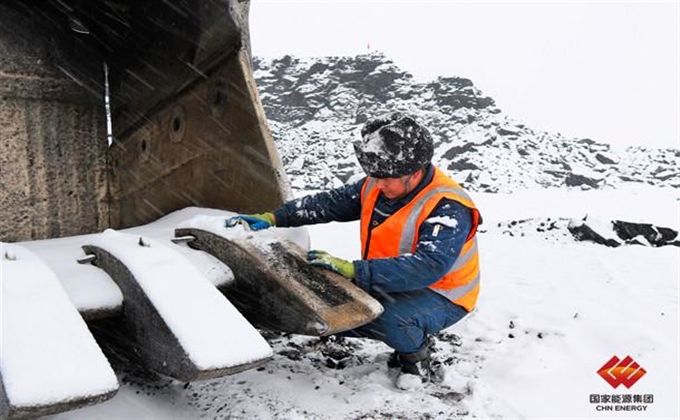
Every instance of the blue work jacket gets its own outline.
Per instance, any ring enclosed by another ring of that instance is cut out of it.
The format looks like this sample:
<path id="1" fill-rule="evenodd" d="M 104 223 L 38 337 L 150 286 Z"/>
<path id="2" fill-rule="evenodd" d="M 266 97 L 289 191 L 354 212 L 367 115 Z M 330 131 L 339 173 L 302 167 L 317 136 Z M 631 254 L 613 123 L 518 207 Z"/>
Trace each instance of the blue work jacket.
<path id="1" fill-rule="evenodd" d="M 454 263 L 459 254 L 472 226 L 472 215 L 470 209 L 455 201 L 443 198 L 434 209 L 420 228 L 415 252 L 396 257 L 354 261 L 357 285 L 370 292 L 391 293 L 410 291 L 426 288 L 436 282 L 447 273 Z M 277 227 L 292 227 L 336 221 L 341 222 L 359 220 L 361 213 L 361 190 L 366 178 L 335 189 L 296 199 L 288 202 L 274 211 Z M 412 192 L 403 197 L 390 200 L 381 194 L 375 207 L 371 221 L 371 226 L 377 226 L 413 199 L 417 193 L 432 181 L 435 167 L 430 166 L 424 178 Z M 454 219 L 458 223 L 428 223 L 427 219 L 436 219 L 443 220 Z"/>

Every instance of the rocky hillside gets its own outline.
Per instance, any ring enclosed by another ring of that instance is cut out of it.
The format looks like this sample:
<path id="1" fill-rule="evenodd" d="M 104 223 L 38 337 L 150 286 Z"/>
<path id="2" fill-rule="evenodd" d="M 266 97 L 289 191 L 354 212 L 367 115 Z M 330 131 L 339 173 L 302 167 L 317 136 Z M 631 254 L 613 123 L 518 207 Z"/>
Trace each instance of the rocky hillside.
<path id="1" fill-rule="evenodd" d="M 471 190 L 493 192 L 511 192 L 519 189 L 541 187 L 567 187 L 584 189 L 609 188 L 631 182 L 680 188 L 679 150 L 630 148 L 622 152 L 613 151 L 610 146 L 590 139 L 565 138 L 561 135 L 534 130 L 503 112 L 468 79 L 457 77 L 443 77 L 424 83 L 416 82 L 409 73 L 400 69 L 383 54 L 374 53 L 352 57 L 329 57 L 313 59 L 300 59 L 288 56 L 271 61 L 254 58 L 253 66 L 262 101 L 285 166 L 294 188 L 299 189 L 318 189 L 331 188 L 363 174 L 352 152 L 352 141 L 358 139 L 360 127 L 369 117 L 390 110 L 399 110 L 414 114 L 429 128 L 436 142 L 435 162 Z"/>

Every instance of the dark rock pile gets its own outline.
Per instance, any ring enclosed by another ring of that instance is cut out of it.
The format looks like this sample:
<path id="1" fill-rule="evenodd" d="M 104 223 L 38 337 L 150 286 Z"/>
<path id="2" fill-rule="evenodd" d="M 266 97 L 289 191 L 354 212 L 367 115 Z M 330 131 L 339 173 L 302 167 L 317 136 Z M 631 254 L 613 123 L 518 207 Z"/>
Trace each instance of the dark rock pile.
<path id="1" fill-rule="evenodd" d="M 435 162 L 472 191 L 511 192 L 523 189 L 552 187 L 586 189 L 613 188 L 626 182 L 676 188 L 680 187 L 679 149 L 646 149 L 637 147 L 619 151 L 590 139 L 565 138 L 561 134 L 537 131 L 503 113 L 491 97 L 485 96 L 471 80 L 460 77 L 440 77 L 434 81 L 419 82 L 379 52 L 353 57 L 333 57 L 302 59 L 289 56 L 270 61 L 254 58 L 254 73 L 264 107 L 287 172 L 296 190 L 332 188 L 362 174 L 350 144 L 358 138 L 361 125 L 369 118 L 387 111 L 398 110 L 413 114 L 429 128 L 435 141 Z"/>

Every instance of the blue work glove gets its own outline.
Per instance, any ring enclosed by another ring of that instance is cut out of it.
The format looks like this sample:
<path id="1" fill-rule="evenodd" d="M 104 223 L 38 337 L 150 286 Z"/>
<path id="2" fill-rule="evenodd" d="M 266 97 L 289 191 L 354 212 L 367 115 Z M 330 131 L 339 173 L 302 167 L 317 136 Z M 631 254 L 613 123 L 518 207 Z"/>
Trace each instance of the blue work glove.
<path id="1" fill-rule="evenodd" d="M 307 258 L 310 264 L 316 266 L 331 270 L 347 278 L 351 279 L 355 278 L 355 270 L 353 262 L 334 257 L 325 251 L 317 250 L 308 251 Z"/>
<path id="2" fill-rule="evenodd" d="M 239 215 L 229 219 L 225 222 L 226 227 L 231 227 L 245 222 L 251 230 L 255 231 L 269 228 L 273 226 L 276 226 L 276 222 L 274 214 L 269 212 L 259 214 L 243 215 Z"/>

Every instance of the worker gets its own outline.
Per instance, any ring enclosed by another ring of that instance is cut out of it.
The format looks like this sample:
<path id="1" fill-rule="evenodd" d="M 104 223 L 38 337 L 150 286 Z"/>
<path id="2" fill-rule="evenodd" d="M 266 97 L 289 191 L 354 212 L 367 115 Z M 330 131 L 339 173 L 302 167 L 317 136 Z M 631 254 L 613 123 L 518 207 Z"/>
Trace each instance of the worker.
<path id="1" fill-rule="evenodd" d="M 295 199 L 270 212 L 236 216 L 227 222 L 245 221 L 254 230 L 276 227 L 293 227 L 335 221 L 342 222 L 360 220 L 361 244 L 361 260 L 349 261 L 334 256 L 323 250 L 310 250 L 307 256 L 310 263 L 339 273 L 376 298 L 384 306 L 384 311 L 376 320 L 342 335 L 354 337 L 368 337 L 382 341 L 395 350 L 387 362 L 390 367 L 399 368 L 396 385 L 403 390 L 431 379 L 429 336 L 460 321 L 475 307 L 480 288 L 480 273 L 476 234 L 481 218 L 477 207 L 461 186 L 432 164 L 433 142 L 429 131 L 413 117 L 399 112 L 392 112 L 367 121 L 361 131 L 361 139 L 353 144 L 356 156 L 367 177 L 335 189 Z"/>

